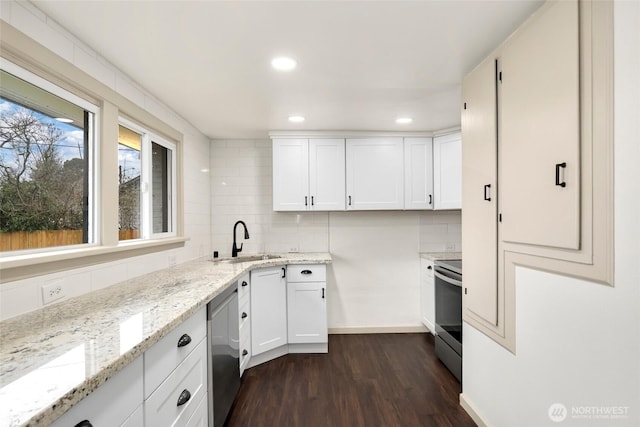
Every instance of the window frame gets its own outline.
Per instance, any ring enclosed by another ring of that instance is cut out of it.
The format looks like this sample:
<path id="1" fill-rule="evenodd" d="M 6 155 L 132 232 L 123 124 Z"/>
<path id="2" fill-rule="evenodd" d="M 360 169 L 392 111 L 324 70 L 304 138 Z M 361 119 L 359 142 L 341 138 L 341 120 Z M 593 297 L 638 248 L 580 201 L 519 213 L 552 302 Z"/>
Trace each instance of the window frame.
<path id="1" fill-rule="evenodd" d="M 52 94 L 89 112 L 93 115 L 93 120 L 89 121 L 87 132 L 90 136 L 85 155 L 88 159 L 87 163 L 88 169 L 87 173 L 88 187 L 88 206 L 89 214 L 87 218 L 87 242 L 73 245 L 56 246 L 0 252 L 0 258 L 9 257 L 13 255 L 47 253 L 60 250 L 91 247 L 100 245 L 101 241 L 99 214 L 101 200 L 98 194 L 99 182 L 100 124 L 101 111 L 100 107 L 86 100 L 1 56 L 0 57 L 0 69 L 44 91 Z"/>
<path id="2" fill-rule="evenodd" d="M 141 148 L 140 152 L 141 162 L 140 189 L 140 235 L 139 239 L 119 240 L 119 244 L 127 244 L 132 242 L 158 239 L 177 236 L 177 166 L 177 144 L 171 142 L 167 139 L 129 119 L 121 116 L 118 120 L 118 125 L 125 127 L 141 135 Z M 168 187 L 169 197 L 168 213 L 169 217 L 169 232 L 153 233 L 153 221 L 152 196 L 153 192 L 152 167 L 152 143 L 155 143 L 171 151 L 171 162 L 169 176 L 171 181 Z"/>

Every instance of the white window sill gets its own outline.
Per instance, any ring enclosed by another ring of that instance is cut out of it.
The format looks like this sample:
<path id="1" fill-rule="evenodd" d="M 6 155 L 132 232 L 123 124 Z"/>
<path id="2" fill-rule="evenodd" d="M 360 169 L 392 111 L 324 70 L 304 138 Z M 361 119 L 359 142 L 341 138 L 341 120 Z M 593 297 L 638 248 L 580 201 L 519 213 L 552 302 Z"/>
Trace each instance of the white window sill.
<path id="1" fill-rule="evenodd" d="M 0 284 L 12 281 L 61 271 L 76 268 L 124 259 L 140 255 L 182 247 L 189 238 L 183 237 L 171 237 L 159 239 L 123 242 L 115 246 L 92 246 L 82 247 L 76 246 L 72 248 L 16 255 L 0 256 Z"/>

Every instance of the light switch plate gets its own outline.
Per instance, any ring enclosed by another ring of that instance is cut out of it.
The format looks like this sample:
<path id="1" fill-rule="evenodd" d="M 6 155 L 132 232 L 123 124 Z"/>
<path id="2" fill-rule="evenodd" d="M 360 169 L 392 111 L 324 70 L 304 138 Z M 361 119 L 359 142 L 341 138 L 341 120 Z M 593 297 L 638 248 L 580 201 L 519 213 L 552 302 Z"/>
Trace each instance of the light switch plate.
<path id="1" fill-rule="evenodd" d="M 43 304 L 45 305 L 65 297 L 66 295 L 66 291 L 64 286 L 63 279 L 54 279 L 46 282 L 42 287 L 42 292 Z"/>

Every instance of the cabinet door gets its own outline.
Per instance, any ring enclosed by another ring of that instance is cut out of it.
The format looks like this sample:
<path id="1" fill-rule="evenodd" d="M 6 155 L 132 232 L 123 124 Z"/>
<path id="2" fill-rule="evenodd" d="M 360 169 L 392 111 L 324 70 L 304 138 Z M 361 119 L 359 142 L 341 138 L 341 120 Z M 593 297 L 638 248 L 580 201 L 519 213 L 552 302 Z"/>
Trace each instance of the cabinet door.
<path id="1" fill-rule="evenodd" d="M 453 134 L 436 137 L 433 140 L 433 155 L 434 159 L 433 163 L 434 183 L 434 209 L 461 209 L 462 175 L 462 163 L 461 152 L 462 146 L 460 133 Z"/>
<path id="2" fill-rule="evenodd" d="M 364 139 L 348 139 L 346 143 L 346 170 L 347 192 L 347 210 L 376 210 L 403 209 L 404 205 L 403 142 L 402 138 L 368 138 Z"/>
<path id="3" fill-rule="evenodd" d="M 421 270 L 420 275 L 421 287 L 420 291 L 421 297 L 421 314 L 422 322 L 429 330 L 435 336 L 435 289 L 433 269 L 433 261 L 421 259 Z"/>
<path id="4" fill-rule="evenodd" d="M 432 138 L 404 138 L 404 150 L 405 196 L 404 200 L 405 204 L 404 209 L 433 209 L 433 163 Z"/>
<path id="5" fill-rule="evenodd" d="M 288 294 L 287 302 L 288 306 L 288 339 L 289 343 L 324 343 L 328 342 L 327 329 L 326 300 L 326 282 L 308 282 L 306 283 L 296 282 L 287 284 Z"/>
<path id="6" fill-rule="evenodd" d="M 285 273 L 287 268 L 276 267 L 251 271 L 251 329 L 252 355 L 257 355 L 280 346 L 287 344 L 287 308 L 286 301 L 287 297 Z"/>
<path id="7" fill-rule="evenodd" d="M 303 211 L 309 209 L 309 198 L 308 139 L 274 139 L 272 143 L 273 147 L 273 209 L 276 211 Z"/>
<path id="8" fill-rule="evenodd" d="M 490 58 L 476 68 L 463 82 L 462 136 L 464 143 L 462 150 L 463 175 L 462 250 L 464 257 L 463 271 L 464 285 L 467 292 L 462 294 L 465 307 L 493 325 L 497 323 L 497 238 L 497 128 L 496 81 L 497 65 L 494 58 Z"/>
<path id="9" fill-rule="evenodd" d="M 309 186 L 310 204 L 311 210 L 324 211 L 341 210 L 345 210 L 345 143 L 344 139 L 309 139 Z"/>
<path id="10" fill-rule="evenodd" d="M 501 237 L 504 241 L 573 249 L 579 249 L 580 214 L 579 121 L 579 54 L 578 1 L 561 1 L 546 9 L 533 25 L 526 26 L 507 44 L 501 56 L 500 115 L 500 210 L 502 214 Z"/>

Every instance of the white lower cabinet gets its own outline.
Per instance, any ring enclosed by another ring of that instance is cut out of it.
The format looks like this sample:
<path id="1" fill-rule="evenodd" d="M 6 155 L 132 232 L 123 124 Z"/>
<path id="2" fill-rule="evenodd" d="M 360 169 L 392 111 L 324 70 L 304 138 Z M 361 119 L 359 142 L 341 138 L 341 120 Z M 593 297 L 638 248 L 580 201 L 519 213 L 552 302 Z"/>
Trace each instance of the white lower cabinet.
<path id="1" fill-rule="evenodd" d="M 288 340 L 289 344 L 318 343 L 328 343 L 327 322 L 326 269 L 326 265 L 296 265 L 288 267 L 289 279 L 287 286 Z"/>
<path id="2" fill-rule="evenodd" d="M 187 422 L 195 412 L 198 403 L 207 392 L 207 351 L 206 340 L 202 340 L 198 345 L 151 395 L 144 403 L 145 425 L 157 427 L 164 426 L 186 426 Z"/>
<path id="3" fill-rule="evenodd" d="M 250 278 L 250 274 L 246 274 L 238 280 L 238 290 L 239 296 L 238 300 L 239 330 L 239 362 L 240 376 L 242 376 L 249 363 L 251 356 L 251 320 L 252 316 L 250 296 L 251 292 Z"/>
<path id="4" fill-rule="evenodd" d="M 254 356 L 287 344 L 287 304 L 286 281 L 286 267 L 273 267 L 251 271 L 251 295 L 250 299 L 251 309 L 251 349 Z"/>
<path id="5" fill-rule="evenodd" d="M 434 264 L 432 260 L 420 259 L 420 280 L 421 312 L 421 321 L 431 333 L 435 335 L 435 301 Z"/>
<path id="6" fill-rule="evenodd" d="M 114 376 L 98 389 L 74 406 L 66 413 L 51 425 L 55 427 L 73 427 L 85 421 L 94 427 L 108 427 L 128 425 L 134 425 L 132 417 L 140 415 L 137 419 L 141 420 L 141 414 L 135 414 L 142 404 L 143 394 L 143 357 L 139 357 Z M 143 425 L 139 422 L 136 426 Z"/>

